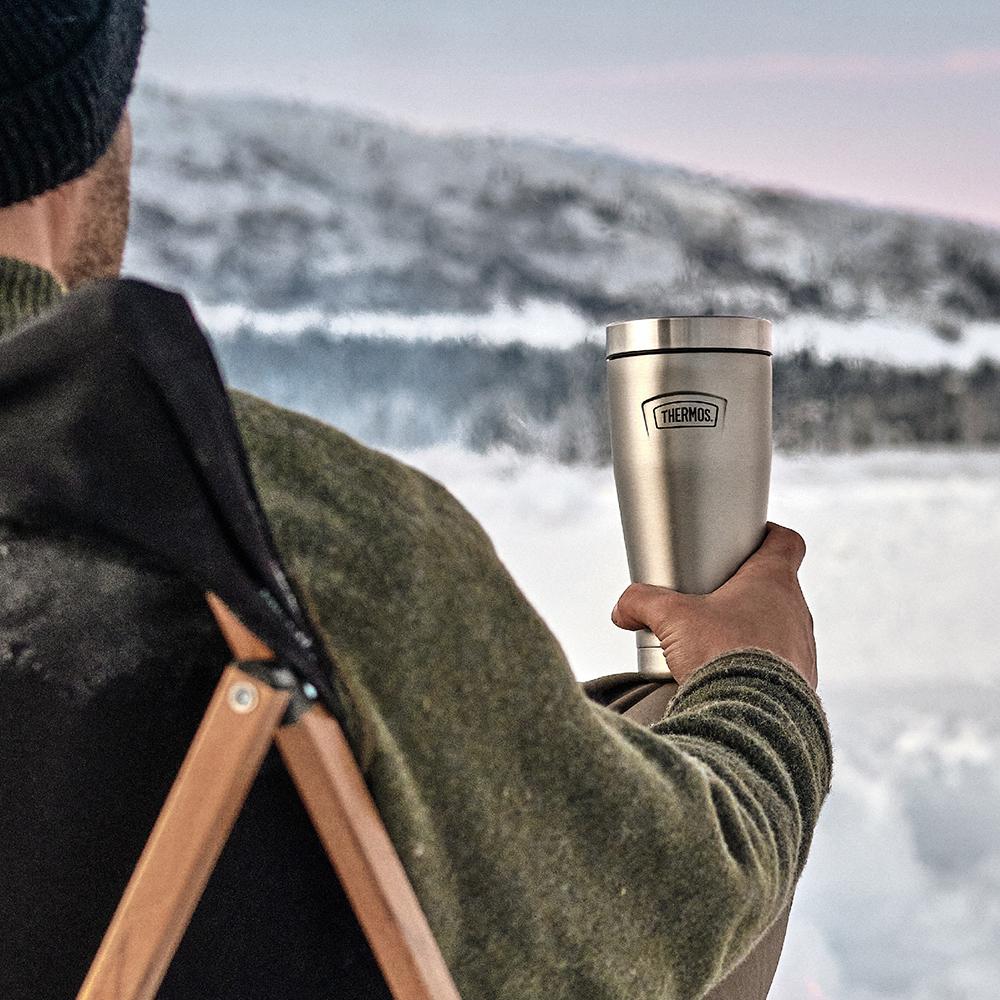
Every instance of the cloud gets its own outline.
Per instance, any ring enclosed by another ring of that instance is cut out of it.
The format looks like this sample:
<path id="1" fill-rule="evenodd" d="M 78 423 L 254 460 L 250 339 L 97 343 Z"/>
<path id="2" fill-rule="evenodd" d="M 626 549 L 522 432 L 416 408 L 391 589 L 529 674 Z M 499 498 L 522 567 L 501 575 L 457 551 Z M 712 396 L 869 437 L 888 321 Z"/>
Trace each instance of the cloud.
<path id="1" fill-rule="evenodd" d="M 630 90 L 671 86 L 765 82 L 820 81 L 845 83 L 866 82 L 890 83 L 912 81 L 1000 77 L 1000 48 L 986 47 L 975 49 L 956 49 L 916 56 L 771 52 L 732 57 L 711 57 L 667 60 L 649 65 L 625 65 L 611 70 L 577 71 L 552 71 L 544 74 L 545 82 L 551 86 Z"/>

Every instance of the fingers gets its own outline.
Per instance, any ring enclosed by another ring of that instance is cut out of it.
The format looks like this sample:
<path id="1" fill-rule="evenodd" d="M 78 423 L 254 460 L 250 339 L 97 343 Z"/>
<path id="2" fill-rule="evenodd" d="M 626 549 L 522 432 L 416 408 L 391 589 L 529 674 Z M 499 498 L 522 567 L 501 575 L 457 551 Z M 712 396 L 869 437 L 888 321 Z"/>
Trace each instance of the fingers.
<path id="1" fill-rule="evenodd" d="M 717 593 L 743 587 L 761 576 L 794 580 L 805 556 L 806 546 L 803 537 L 794 530 L 768 521 L 765 536 L 760 546 L 744 563 L 737 572 Z M 612 622 L 620 628 L 634 631 L 645 627 L 660 635 L 665 622 L 682 616 L 685 610 L 690 612 L 692 597 L 664 587 L 638 583 L 628 587 L 620 597 L 612 612 Z"/>
<path id="2" fill-rule="evenodd" d="M 684 597 L 675 591 L 662 587 L 639 583 L 630 585 L 619 598 L 612 612 L 612 622 L 620 628 L 633 631 L 644 628 L 656 631 L 656 626 L 664 620 Z"/>

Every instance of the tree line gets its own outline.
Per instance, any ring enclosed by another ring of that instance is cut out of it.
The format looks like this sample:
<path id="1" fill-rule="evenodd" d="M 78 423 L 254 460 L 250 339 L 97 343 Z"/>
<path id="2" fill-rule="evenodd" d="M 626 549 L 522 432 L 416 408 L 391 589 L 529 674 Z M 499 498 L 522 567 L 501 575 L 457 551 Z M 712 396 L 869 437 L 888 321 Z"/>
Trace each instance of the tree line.
<path id="1" fill-rule="evenodd" d="M 410 341 L 387 337 L 333 336 L 314 329 L 293 338 L 274 338 L 246 329 L 213 343 L 229 383 L 331 423 L 375 447 L 413 448 L 453 441 L 480 453 L 501 446 L 567 463 L 607 464 L 610 459 L 603 346 L 585 342 L 562 349 L 533 347 L 520 343 L 493 345 L 473 340 Z M 822 360 L 805 351 L 774 359 L 774 438 L 777 449 L 840 451 L 892 447 L 938 445 L 993 447 L 1000 445 L 1000 366 L 985 360 L 968 371 L 951 368 L 906 369 L 868 361 Z"/>

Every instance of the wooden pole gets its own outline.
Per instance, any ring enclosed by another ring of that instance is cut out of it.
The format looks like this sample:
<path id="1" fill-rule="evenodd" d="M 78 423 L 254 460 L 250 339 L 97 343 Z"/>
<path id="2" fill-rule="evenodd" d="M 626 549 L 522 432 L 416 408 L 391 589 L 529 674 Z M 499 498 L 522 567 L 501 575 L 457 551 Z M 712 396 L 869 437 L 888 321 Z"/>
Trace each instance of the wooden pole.
<path id="1" fill-rule="evenodd" d="M 274 687 L 240 668 L 239 662 L 274 659 L 272 650 L 240 622 L 217 596 L 209 592 L 206 598 L 237 661 L 225 670 L 76 1000 L 153 1000 L 269 747 L 276 737 L 283 757 L 395 1000 L 460 1000 L 459 994 L 339 723 L 319 704 L 313 704 L 300 718 L 282 727 L 293 693 Z"/>

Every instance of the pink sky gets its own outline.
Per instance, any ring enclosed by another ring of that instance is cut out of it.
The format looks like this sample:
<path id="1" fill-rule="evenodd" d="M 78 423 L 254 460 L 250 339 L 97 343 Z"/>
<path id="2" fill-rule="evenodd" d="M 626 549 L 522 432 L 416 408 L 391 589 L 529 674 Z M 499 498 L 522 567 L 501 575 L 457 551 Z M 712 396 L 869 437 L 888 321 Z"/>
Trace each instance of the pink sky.
<path id="1" fill-rule="evenodd" d="M 578 0 L 571 8 L 535 0 L 496 0 L 486 8 L 450 3 L 414 6 L 392 0 L 372 11 L 289 0 L 282 6 L 246 0 L 236 21 L 219 6 L 177 0 L 152 7 L 141 73 L 173 86 L 303 97 L 395 119 L 419 127 L 549 135 L 616 149 L 741 180 L 1000 224 L 1000 127 L 1000 5 L 982 0 L 956 0 L 927 10 L 894 0 L 881 6 L 854 0 L 810 7 L 784 0 L 760 0 L 754 5 L 720 2 L 664 5 L 657 0 L 632 0 L 614 8 L 594 0 Z"/>

